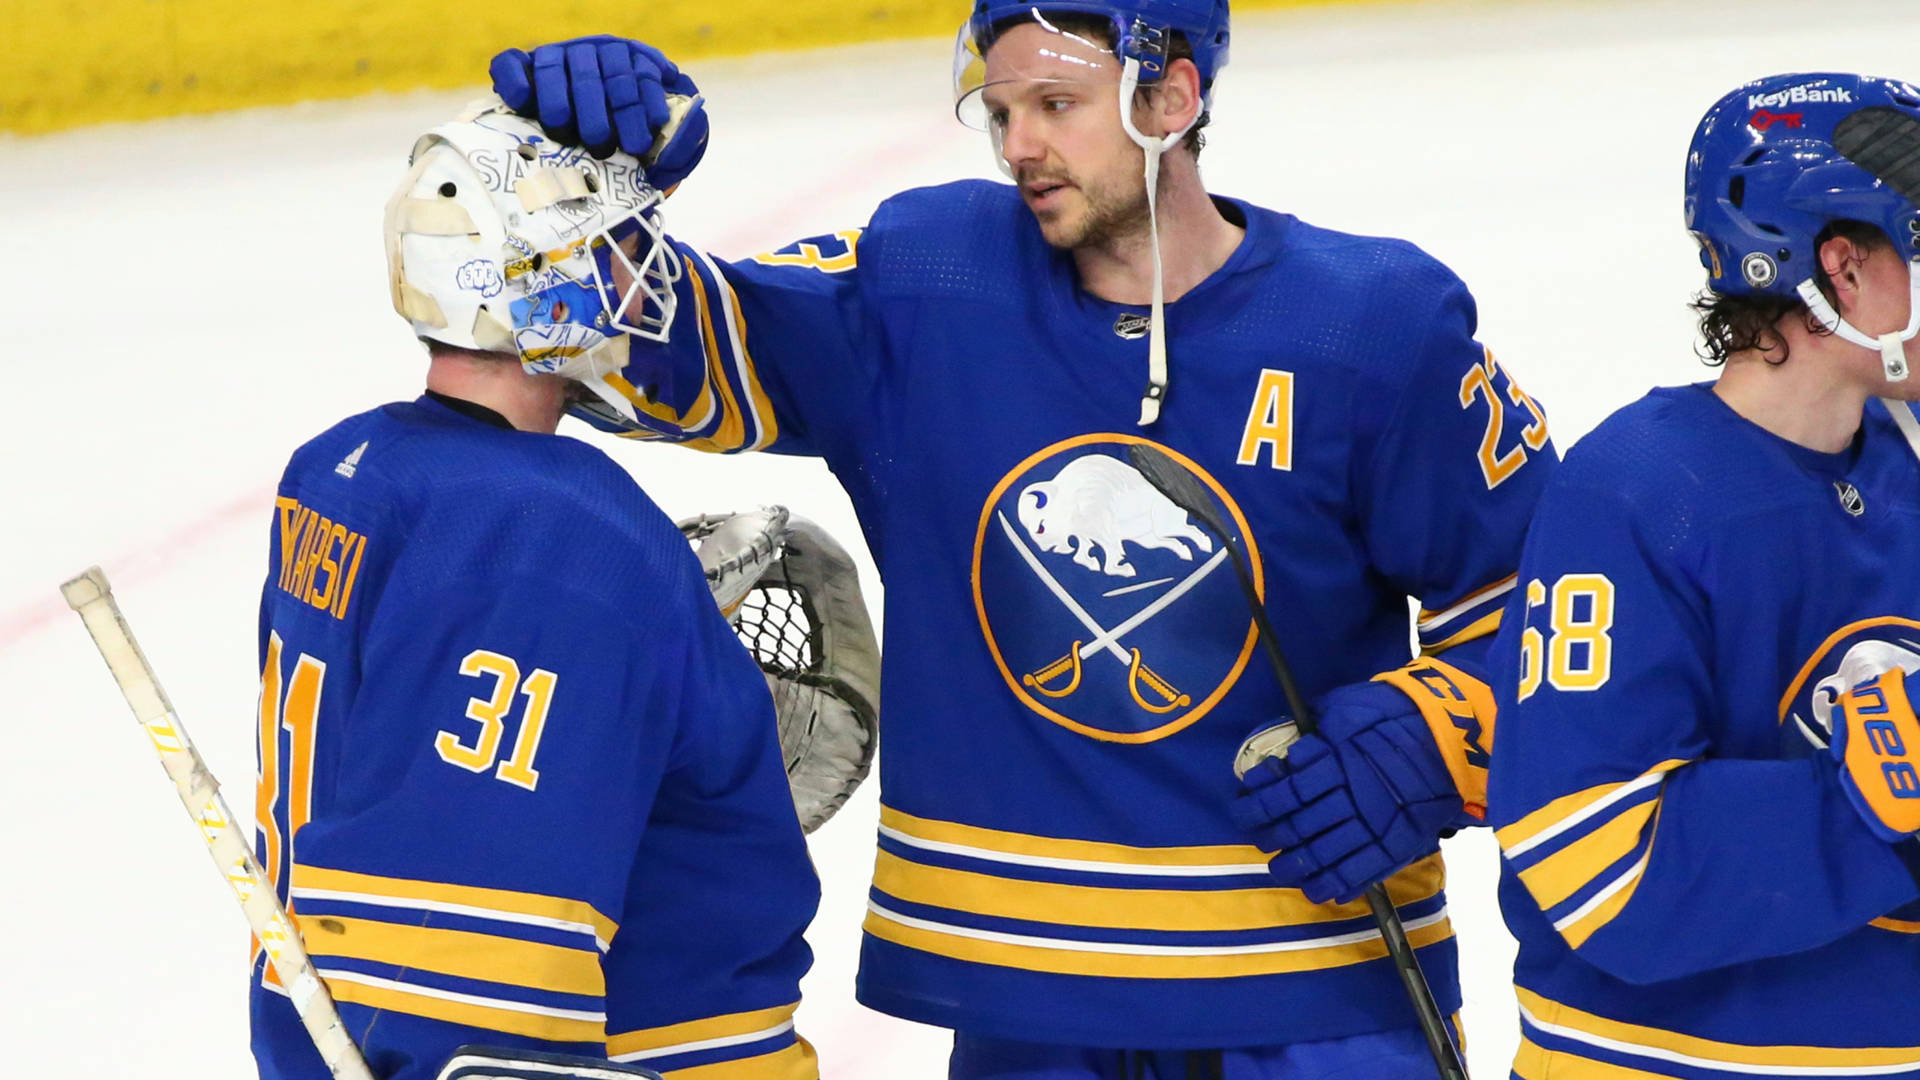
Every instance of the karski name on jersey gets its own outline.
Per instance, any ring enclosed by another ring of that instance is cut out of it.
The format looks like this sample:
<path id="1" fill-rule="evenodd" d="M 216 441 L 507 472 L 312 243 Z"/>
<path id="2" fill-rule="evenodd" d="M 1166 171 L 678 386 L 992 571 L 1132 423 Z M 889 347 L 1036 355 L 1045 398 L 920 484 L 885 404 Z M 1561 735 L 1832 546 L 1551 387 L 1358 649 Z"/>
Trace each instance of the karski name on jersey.
<path id="1" fill-rule="evenodd" d="M 294 598 L 344 620 L 367 542 L 365 535 L 327 517 L 289 496 L 276 497 L 279 527 L 277 540 L 281 566 L 276 585 Z"/>

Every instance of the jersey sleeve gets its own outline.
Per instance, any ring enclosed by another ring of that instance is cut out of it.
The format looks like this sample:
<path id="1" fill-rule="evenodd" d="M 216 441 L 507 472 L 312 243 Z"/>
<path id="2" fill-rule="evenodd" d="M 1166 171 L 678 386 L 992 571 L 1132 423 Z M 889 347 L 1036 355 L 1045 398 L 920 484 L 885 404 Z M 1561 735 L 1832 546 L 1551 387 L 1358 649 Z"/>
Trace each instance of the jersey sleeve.
<path id="1" fill-rule="evenodd" d="M 1417 630 L 1422 656 L 1410 666 L 1380 677 L 1404 690 L 1419 705 L 1464 801 L 1467 825 L 1485 818 L 1487 757 L 1494 741 L 1495 712 L 1484 661 L 1512 587 L 1522 544 L 1538 496 L 1558 463 L 1543 412 L 1475 338 L 1476 307 L 1464 284 L 1446 273 L 1407 377 L 1386 409 L 1384 422 L 1357 463 L 1356 500 L 1371 561 L 1396 587 L 1420 601 Z"/>
<path id="2" fill-rule="evenodd" d="M 1750 760 L 1713 756 L 1709 724 L 1715 715 L 1707 602 L 1683 544 L 1653 534 L 1628 498 L 1598 487 L 1557 484 L 1540 507 L 1498 645 L 1500 734 L 1492 765 L 1491 818 L 1509 870 L 1568 946 L 1589 963 L 1627 982 L 1651 983 L 1764 957 L 1795 953 L 1831 941 L 1914 898 L 1915 884 L 1891 847 L 1872 835 L 1846 802 L 1833 763 L 1821 755 L 1784 760 Z"/>
<path id="3" fill-rule="evenodd" d="M 1390 580 L 1421 602 L 1418 631 L 1422 653 L 1433 655 L 1491 637 L 1498 625 L 1533 508 L 1557 462 L 1542 411 L 1474 337 L 1477 315 L 1466 286 L 1452 278 L 1433 312 L 1410 373 L 1369 452 L 1360 460 L 1359 505 L 1371 560 Z"/>
<path id="4" fill-rule="evenodd" d="M 749 1080 L 814 1080 L 818 1072 L 813 1050 L 794 1030 L 799 980 L 810 964 L 810 952 L 801 935 L 816 910 L 819 890 L 795 812 L 764 678 L 715 606 L 703 598 L 678 631 L 687 644 L 674 700 L 664 703 L 678 715 L 675 746 L 638 854 L 624 909 L 627 922 L 650 929 L 639 947 L 618 949 L 609 959 L 609 980 L 645 991 L 620 997 L 609 1008 L 607 1050 L 612 1059 L 651 1067 L 671 1077 L 721 1075 Z"/>
<path id="5" fill-rule="evenodd" d="M 648 431 L 630 437 L 668 439 L 710 452 L 729 453 L 763 449 L 814 455 L 829 453 L 833 433 L 866 406 L 876 363 L 861 347 L 865 334 L 858 261 L 859 229 L 799 241 L 777 251 L 729 264 L 676 241 L 683 272 L 675 287 L 679 306 L 669 342 L 661 344 L 632 340 L 626 385 L 616 384 L 633 402 L 637 418 Z"/>

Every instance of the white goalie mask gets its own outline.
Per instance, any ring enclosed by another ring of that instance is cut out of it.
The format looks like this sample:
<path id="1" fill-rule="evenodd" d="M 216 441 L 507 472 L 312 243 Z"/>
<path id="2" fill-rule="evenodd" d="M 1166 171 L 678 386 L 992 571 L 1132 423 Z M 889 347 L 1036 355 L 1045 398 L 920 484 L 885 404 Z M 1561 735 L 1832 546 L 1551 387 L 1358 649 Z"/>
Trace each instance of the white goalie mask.
<path id="1" fill-rule="evenodd" d="M 648 184 L 640 161 L 621 153 L 599 161 L 582 149 L 554 143 L 534 124 L 491 97 L 421 137 L 412 150 L 410 171 L 387 205 L 385 227 L 392 302 L 420 338 L 462 348 L 516 354 L 528 372 L 558 375 L 584 384 L 606 407 L 591 410 L 604 420 L 607 408 L 638 428 L 634 403 L 639 393 L 620 375 L 627 364 L 628 335 L 664 343 L 673 325 L 681 263 L 664 235 L 659 209 L 662 194 Z"/>

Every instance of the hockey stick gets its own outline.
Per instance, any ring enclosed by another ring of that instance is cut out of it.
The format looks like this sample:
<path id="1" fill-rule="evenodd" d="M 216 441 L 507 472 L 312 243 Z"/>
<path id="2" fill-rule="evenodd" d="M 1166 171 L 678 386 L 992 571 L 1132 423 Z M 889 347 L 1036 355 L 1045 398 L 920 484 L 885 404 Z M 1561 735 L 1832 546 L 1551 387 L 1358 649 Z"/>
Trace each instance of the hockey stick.
<path id="1" fill-rule="evenodd" d="M 1154 488 L 1201 522 L 1231 552 L 1234 568 L 1266 653 L 1274 669 L 1298 731 L 1306 735 L 1317 732 L 1317 719 L 1298 687 L 1253 580 L 1247 558 L 1220 515 L 1219 504 L 1193 473 L 1156 447 L 1140 442 L 1128 445 L 1129 461 Z M 1372 914 L 1404 985 L 1442 1080 L 1466 1080 L 1465 1068 L 1397 913 L 1382 883 L 1374 883 L 1365 892 Z M 1285 743 L 1273 747 L 1271 755 L 1285 757 Z"/>
<path id="2" fill-rule="evenodd" d="M 344 1026 L 330 996 L 312 966 L 285 908 L 233 819 L 215 780 L 180 722 L 119 609 L 104 573 L 97 566 L 60 586 L 68 605 L 80 615 L 126 700 L 151 741 L 182 802 L 200 830 L 214 860 L 232 888 L 322 1058 L 335 1080 L 373 1080 L 373 1076 Z"/>

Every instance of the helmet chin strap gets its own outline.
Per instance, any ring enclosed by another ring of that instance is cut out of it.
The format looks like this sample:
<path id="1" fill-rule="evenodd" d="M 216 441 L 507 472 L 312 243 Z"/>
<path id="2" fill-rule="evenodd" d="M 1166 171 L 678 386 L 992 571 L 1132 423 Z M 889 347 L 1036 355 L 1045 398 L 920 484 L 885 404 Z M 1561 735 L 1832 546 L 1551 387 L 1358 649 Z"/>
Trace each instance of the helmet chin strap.
<path id="1" fill-rule="evenodd" d="M 1842 318 L 1821 292 L 1813 278 L 1803 281 L 1797 288 L 1798 294 L 1820 324 L 1825 330 L 1851 343 L 1880 352 L 1886 379 L 1891 382 L 1900 382 L 1908 378 L 1910 371 L 1905 356 L 1905 343 L 1920 335 L 1920 258 L 1909 263 L 1911 290 L 1911 312 L 1909 324 L 1904 331 L 1893 331 L 1875 338 L 1861 331 Z"/>
<path id="2" fill-rule="evenodd" d="M 1889 382 L 1905 381 L 1910 373 L 1904 354 L 1904 344 L 1920 334 L 1920 258 L 1909 263 L 1912 305 L 1909 325 L 1905 331 L 1890 332 L 1877 338 L 1869 336 L 1841 318 L 1811 278 L 1797 286 L 1797 292 L 1822 327 L 1845 340 L 1881 353 L 1885 376 Z M 1886 397 L 1881 399 L 1916 458 L 1920 458 L 1920 425 L 1907 401 Z"/>
<path id="3" fill-rule="evenodd" d="M 1157 225 L 1157 186 L 1161 155 L 1179 143 L 1199 116 L 1179 131 L 1158 139 L 1140 132 L 1132 116 L 1132 105 L 1140 77 L 1140 60 L 1130 57 L 1125 65 L 1119 87 L 1120 115 L 1124 129 L 1130 138 L 1145 151 L 1145 178 L 1153 268 L 1149 345 L 1149 380 L 1141 402 L 1140 427 L 1157 422 L 1168 385 L 1168 374 L 1164 306 L 1164 272 Z M 1920 279 L 1916 279 L 1916 311 L 1920 313 Z"/>

